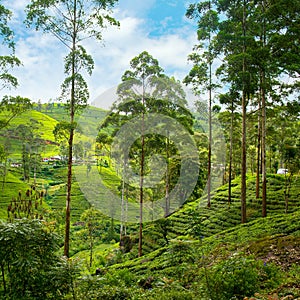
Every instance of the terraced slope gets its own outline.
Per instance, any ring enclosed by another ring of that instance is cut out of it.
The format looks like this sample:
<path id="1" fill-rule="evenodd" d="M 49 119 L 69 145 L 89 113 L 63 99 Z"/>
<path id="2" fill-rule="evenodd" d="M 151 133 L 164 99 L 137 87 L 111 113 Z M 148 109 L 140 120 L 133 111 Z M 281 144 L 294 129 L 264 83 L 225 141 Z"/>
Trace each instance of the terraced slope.
<path id="1" fill-rule="evenodd" d="M 240 192 L 239 177 L 233 183 L 233 202 L 228 206 L 227 186 L 225 185 L 214 191 L 211 202 L 211 208 L 206 208 L 206 196 L 194 202 L 187 203 L 179 210 L 168 217 L 168 223 L 163 230 L 157 221 L 147 226 L 144 233 L 144 246 L 145 254 L 153 251 L 166 244 L 166 240 L 163 236 L 164 230 L 167 235 L 167 239 L 170 240 L 182 236 L 186 238 L 195 238 L 212 236 L 220 232 L 234 227 L 240 224 Z M 281 175 L 268 175 L 268 196 L 267 207 L 268 215 L 284 214 L 286 207 L 284 194 L 285 186 L 285 177 Z M 249 175 L 247 181 L 247 217 L 248 223 L 261 217 L 261 199 L 255 199 L 255 177 Z M 290 192 L 288 209 L 287 214 L 299 211 L 300 201 L 300 176 L 294 176 Z M 137 228 L 135 225 L 133 232 L 137 232 Z"/>
<path id="2" fill-rule="evenodd" d="M 55 170 L 55 174 L 53 174 L 54 182 L 51 183 L 52 187 L 50 191 L 51 199 L 49 203 L 53 210 L 57 211 L 61 211 L 65 208 L 66 194 L 66 168 L 60 168 Z M 79 221 L 81 215 L 85 209 L 89 208 L 91 204 L 90 204 L 81 190 L 75 176 L 73 176 L 73 181 L 71 199 L 72 199 L 71 210 L 71 215 L 74 222 Z M 109 168 L 101 168 L 101 178 L 105 185 L 110 189 L 115 192 L 120 184 L 120 178 Z M 74 174 L 76 175 L 76 168 L 82 168 L 84 173 L 86 169 L 85 164 L 80 166 L 74 166 Z M 101 197 L 101 190 L 99 190 L 99 197 Z"/>
<path id="3" fill-rule="evenodd" d="M 138 274 L 154 274 L 159 273 L 163 270 L 170 268 L 170 263 L 172 259 L 170 252 L 174 245 L 181 245 L 183 250 L 187 250 L 190 248 L 191 254 L 198 255 L 207 255 L 207 260 L 225 257 L 231 253 L 248 250 L 248 254 L 259 254 L 262 259 L 267 259 L 268 254 L 272 249 L 271 245 L 275 243 L 279 239 L 283 241 L 282 237 L 290 236 L 290 240 L 295 239 L 299 242 L 300 230 L 300 211 L 288 215 L 282 214 L 273 215 L 265 218 L 259 218 L 245 224 L 240 224 L 231 228 L 219 232 L 206 238 L 199 240 L 172 240 L 169 245 L 160 248 L 140 258 L 126 261 L 121 264 L 117 264 L 111 267 L 111 269 L 121 269 L 126 268 Z M 190 262 L 187 255 L 181 259 L 187 263 L 193 263 L 193 261 Z M 300 247 L 297 252 L 300 254 Z M 174 268 L 179 267 L 174 264 Z"/>

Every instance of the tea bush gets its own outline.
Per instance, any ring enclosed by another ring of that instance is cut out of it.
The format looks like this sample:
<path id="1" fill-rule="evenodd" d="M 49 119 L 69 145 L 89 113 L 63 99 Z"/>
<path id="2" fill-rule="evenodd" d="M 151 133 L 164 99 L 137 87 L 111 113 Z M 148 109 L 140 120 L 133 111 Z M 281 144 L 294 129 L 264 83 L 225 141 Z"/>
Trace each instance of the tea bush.
<path id="1" fill-rule="evenodd" d="M 260 289 L 261 285 L 265 283 L 268 286 L 276 285 L 277 281 L 278 280 L 272 281 L 277 278 L 277 273 L 280 273 L 279 269 L 274 265 L 268 265 L 251 257 L 245 257 L 238 255 L 229 258 L 214 266 L 209 272 L 209 280 L 207 288 L 207 293 L 210 298 L 218 300 L 238 299 L 242 299 L 246 296 L 251 296 Z"/>

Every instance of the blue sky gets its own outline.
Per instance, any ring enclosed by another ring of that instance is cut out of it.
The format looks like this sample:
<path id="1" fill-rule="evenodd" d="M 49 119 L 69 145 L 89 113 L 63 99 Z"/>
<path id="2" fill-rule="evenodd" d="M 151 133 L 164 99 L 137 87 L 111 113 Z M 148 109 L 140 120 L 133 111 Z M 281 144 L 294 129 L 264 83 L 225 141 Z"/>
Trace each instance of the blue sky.
<path id="1" fill-rule="evenodd" d="M 129 68 L 129 62 L 134 57 L 145 50 L 158 60 L 167 75 L 182 80 L 192 66 L 187 63 L 187 57 L 196 41 L 196 29 L 195 24 L 185 18 L 186 9 L 191 1 L 180 0 L 120 0 L 114 11 L 115 17 L 119 20 L 121 25 L 120 29 L 112 28 L 106 29 L 103 34 L 104 43 L 90 43 L 85 46 L 95 61 L 95 69 L 91 78 L 86 78 L 88 82 L 92 101 L 104 92 L 119 84 L 121 77 L 125 70 Z M 16 33 L 16 54 L 23 61 L 23 66 L 14 72 L 20 81 L 20 87 L 15 91 L 5 91 L 6 94 L 19 94 L 30 98 L 35 101 L 47 102 L 51 99 L 56 99 L 60 94 L 60 85 L 64 79 L 63 68 L 63 59 L 66 54 L 66 50 L 54 37 L 26 29 L 22 22 L 24 16 L 23 10 L 29 0 L 3 0 L 2 2 L 14 12 L 12 24 Z"/>

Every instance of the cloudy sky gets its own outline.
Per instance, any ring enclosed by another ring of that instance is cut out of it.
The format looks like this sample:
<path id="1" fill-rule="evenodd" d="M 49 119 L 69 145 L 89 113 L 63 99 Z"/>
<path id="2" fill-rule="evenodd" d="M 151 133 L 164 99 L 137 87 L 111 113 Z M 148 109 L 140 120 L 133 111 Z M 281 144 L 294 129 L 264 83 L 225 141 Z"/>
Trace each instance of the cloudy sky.
<path id="1" fill-rule="evenodd" d="M 120 83 L 120 79 L 125 70 L 129 68 L 130 60 L 145 50 L 158 60 L 167 75 L 182 80 L 192 66 L 187 61 L 187 57 L 196 41 L 196 26 L 184 16 L 189 3 L 194 1 L 176 0 L 120 0 L 114 11 L 115 18 L 120 21 L 120 28 L 108 28 L 103 33 L 103 43 L 90 42 L 85 46 L 95 61 L 95 68 L 92 76 L 87 79 L 90 91 L 90 102 Z M 15 71 L 20 83 L 19 88 L 15 91 L 5 91 L 6 93 L 17 94 L 30 98 L 35 101 L 47 102 L 51 99 L 56 99 L 60 93 L 60 86 L 64 78 L 63 69 L 63 60 L 68 50 L 52 36 L 29 30 L 23 25 L 24 15 L 24 7 L 30 2 L 27 0 L 2 0 L 3 4 L 15 12 L 11 25 L 16 33 L 16 54 L 21 60 L 24 66 Z"/>

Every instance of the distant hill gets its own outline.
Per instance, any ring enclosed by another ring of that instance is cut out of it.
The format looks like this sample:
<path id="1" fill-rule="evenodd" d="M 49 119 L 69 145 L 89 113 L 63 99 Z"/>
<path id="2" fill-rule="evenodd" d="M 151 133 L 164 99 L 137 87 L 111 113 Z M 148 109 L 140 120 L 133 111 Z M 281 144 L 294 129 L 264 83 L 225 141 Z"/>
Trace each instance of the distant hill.
<path id="1" fill-rule="evenodd" d="M 36 126 L 35 134 L 39 135 L 39 141 L 38 150 L 42 158 L 49 159 L 49 158 L 58 157 L 60 153 L 59 144 L 56 140 L 53 131 L 56 125 L 61 121 L 68 121 L 68 115 L 64 105 L 58 103 L 46 104 L 34 105 L 34 109 L 26 112 L 14 119 L 9 126 L 0 132 L 0 143 L 7 145 L 9 154 L 7 164 L 7 175 L 3 178 L 4 166 L 0 166 L 0 183 L 5 182 L 2 189 L 0 185 L 0 217 L 5 219 L 7 207 L 12 198 L 17 196 L 19 191 L 24 192 L 28 189 L 33 182 L 33 174 L 31 174 L 31 178 L 29 183 L 23 181 L 22 157 L 23 137 L 17 129 L 19 125 Z M 50 207 L 62 209 L 65 204 L 65 200 L 66 166 L 54 166 L 58 163 L 54 161 L 49 161 L 41 164 L 37 171 L 37 186 L 41 190 L 49 185 L 49 199 Z M 79 133 L 75 136 L 75 143 L 89 143 L 89 155 L 93 155 L 93 148 L 92 144 L 97 136 L 97 129 L 101 121 L 105 117 L 106 113 L 102 108 L 89 107 L 82 111 L 82 115 L 77 115 L 78 129 Z M 74 205 L 74 212 L 77 218 L 89 205 L 75 181 L 73 189 L 73 197 L 76 199 Z M 24 140 L 26 143 L 31 141 Z M 32 150 L 28 149 L 29 153 Z"/>
<path id="2" fill-rule="evenodd" d="M 76 120 L 79 124 L 79 131 L 83 133 L 83 135 L 91 136 L 92 135 L 97 135 L 97 131 L 99 124 L 104 118 L 108 113 L 106 110 L 89 105 L 84 109 L 77 114 Z M 58 103 L 52 103 L 48 104 L 44 104 L 40 106 L 35 105 L 34 108 L 39 111 L 46 115 L 59 122 L 62 121 L 68 121 L 69 117 L 68 112 L 64 104 Z"/>
<path id="3" fill-rule="evenodd" d="M 12 120 L 9 126 L 0 132 L 0 142 L 4 144 L 9 143 L 9 157 L 12 159 L 21 159 L 22 147 L 22 140 L 23 136 L 17 131 L 18 125 L 24 125 L 31 126 L 32 123 L 37 127 L 36 132 L 40 137 L 41 150 L 44 156 L 54 155 L 57 151 L 57 144 L 54 137 L 53 132 L 54 128 L 58 121 L 43 113 L 35 110 L 31 110 L 25 112 L 21 115 Z"/>

